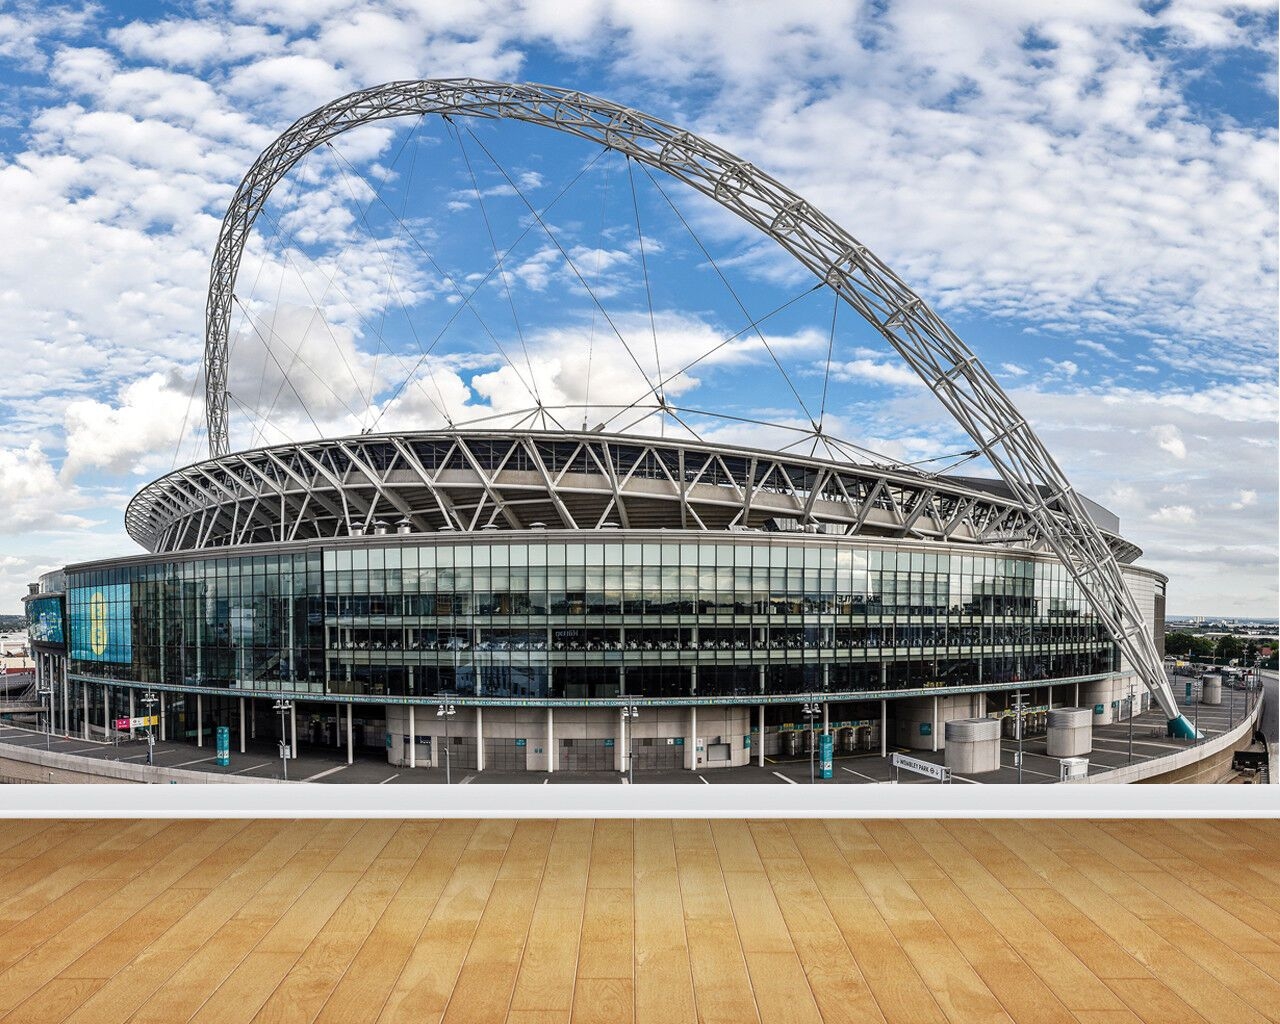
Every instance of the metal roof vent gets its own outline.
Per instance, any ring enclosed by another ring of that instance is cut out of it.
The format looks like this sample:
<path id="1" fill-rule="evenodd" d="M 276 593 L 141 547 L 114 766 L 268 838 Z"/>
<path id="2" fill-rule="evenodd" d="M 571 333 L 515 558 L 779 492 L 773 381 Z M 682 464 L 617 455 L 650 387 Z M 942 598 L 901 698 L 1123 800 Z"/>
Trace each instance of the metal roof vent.
<path id="1" fill-rule="evenodd" d="M 387 522 L 383 520 L 378 520 L 374 522 L 373 534 L 376 536 L 384 536 L 388 534 L 389 530 L 389 526 Z"/>
<path id="2" fill-rule="evenodd" d="M 362 525 L 349 523 L 348 526 L 348 531 L 350 536 L 356 537 L 365 536 L 365 531 Z"/>
<path id="3" fill-rule="evenodd" d="M 397 521 L 395 528 L 397 535 L 403 535 L 412 533 L 412 523 L 406 516 Z"/>
<path id="4" fill-rule="evenodd" d="M 542 522 L 534 522 L 528 525 L 531 530 L 546 530 L 546 524 Z"/>

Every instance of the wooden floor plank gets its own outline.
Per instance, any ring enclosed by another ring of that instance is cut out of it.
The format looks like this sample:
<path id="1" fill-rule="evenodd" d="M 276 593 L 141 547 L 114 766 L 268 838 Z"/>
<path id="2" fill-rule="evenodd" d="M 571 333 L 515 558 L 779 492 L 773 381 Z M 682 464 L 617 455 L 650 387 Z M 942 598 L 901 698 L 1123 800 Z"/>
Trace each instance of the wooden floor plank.
<path id="1" fill-rule="evenodd" d="M 1274 863 L 1280 828 L 1271 822 L 1187 821 L 530 820 L 524 821 L 201 821 L 0 823 L 0 980 L 0 1021 L 87 1024 L 164 1024 L 241 1020 L 267 1024 L 512 1021 L 516 1024 L 818 1022 L 1053 1024 L 1221 1024 L 1276 1021 L 1280 997 L 1280 895 Z"/>
<path id="2" fill-rule="evenodd" d="M 409 1020 L 431 1022 L 442 1019 L 494 885 L 515 828 L 515 823 L 502 821 L 484 821 L 479 823 L 384 1005 L 379 1019 L 387 1021 Z"/>

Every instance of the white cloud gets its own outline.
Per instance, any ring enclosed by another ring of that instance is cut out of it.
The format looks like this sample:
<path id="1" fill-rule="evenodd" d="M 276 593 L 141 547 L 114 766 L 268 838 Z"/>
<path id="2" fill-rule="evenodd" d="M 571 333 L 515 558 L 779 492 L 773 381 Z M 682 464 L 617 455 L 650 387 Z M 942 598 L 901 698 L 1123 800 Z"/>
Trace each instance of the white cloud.
<path id="1" fill-rule="evenodd" d="M 1177 427 L 1169 424 L 1163 424 L 1152 428 L 1152 434 L 1159 448 L 1169 453 L 1176 459 L 1183 460 L 1187 455 L 1187 448 Z"/>
<path id="2" fill-rule="evenodd" d="M 190 395 L 160 374 L 152 374 L 124 386 L 120 391 L 117 404 L 112 405 L 93 399 L 74 400 L 66 405 L 65 420 L 67 455 L 60 472 L 65 481 L 74 481 L 87 469 L 97 469 L 115 473 L 142 473 L 156 468 L 156 460 L 167 446 L 171 454 L 176 448 L 183 422 L 188 419 Z"/>
<path id="3" fill-rule="evenodd" d="M 1165 524 L 1188 525 L 1195 523 L 1198 517 L 1197 511 L 1190 506 L 1184 505 L 1162 506 L 1150 516 L 1152 521 Z"/>
<path id="4" fill-rule="evenodd" d="M 905 365 L 899 362 L 876 361 L 864 358 L 860 358 L 851 361 L 832 363 L 832 376 L 838 380 L 862 379 L 896 387 L 905 387 L 920 388 L 924 386 L 920 378 Z"/>
<path id="5" fill-rule="evenodd" d="M 23 448 L 0 448 L 0 493 L 5 494 L 5 515 L 0 518 L 0 533 L 9 534 L 86 526 L 88 521 L 71 513 L 85 505 L 84 498 L 72 487 L 61 481 L 41 446 L 34 441 Z"/>

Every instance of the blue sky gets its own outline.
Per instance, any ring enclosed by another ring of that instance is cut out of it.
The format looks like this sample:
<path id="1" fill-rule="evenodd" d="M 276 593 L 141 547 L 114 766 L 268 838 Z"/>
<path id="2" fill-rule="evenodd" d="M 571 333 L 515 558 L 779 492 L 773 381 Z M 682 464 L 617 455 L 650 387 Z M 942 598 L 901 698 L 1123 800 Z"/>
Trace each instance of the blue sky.
<path id="1" fill-rule="evenodd" d="M 594 93 L 690 128 L 771 173 L 843 225 L 931 303 L 995 373 L 1080 488 L 1121 515 L 1122 529 L 1170 579 L 1170 611 L 1276 615 L 1277 487 L 1276 15 L 1273 4 L 1052 2 L 719 4 L 262 1 L 75 5 L 0 3 L 0 333 L 8 371 L 0 380 L 0 481 L 10 505 L 0 549 L 0 607 L 13 608 L 28 579 L 54 565 L 132 550 L 121 524 L 123 505 L 142 483 L 203 452 L 199 367 L 209 259 L 225 204 L 257 153 L 294 119 L 342 93 L 394 79 L 462 76 L 563 85 Z M 529 226 L 524 197 L 540 208 L 597 155 L 551 133 L 505 124 L 475 124 L 455 138 L 441 122 L 401 122 L 351 132 L 295 169 L 260 220 L 238 281 L 232 417 L 234 443 L 440 422 L 525 407 L 533 390 L 549 402 L 627 403 L 645 392 L 644 380 L 702 353 L 808 287 L 803 272 L 770 243 L 669 181 L 663 186 L 693 230 L 688 232 L 652 181 L 613 156 L 595 161 L 547 219 L 594 289 L 594 301 L 536 224 L 453 324 L 425 361 L 418 358 L 494 260 L 485 217 L 501 251 Z M 881 340 L 842 308 L 832 340 L 830 297 L 816 292 L 761 327 L 787 375 L 750 333 L 670 384 L 679 403 L 793 425 L 822 403 L 833 433 L 904 462 L 965 451 L 969 444 Z M 697 418 L 704 436 L 780 445 L 788 434 Z M 608 330 L 595 299 L 618 324 L 627 348 Z"/>

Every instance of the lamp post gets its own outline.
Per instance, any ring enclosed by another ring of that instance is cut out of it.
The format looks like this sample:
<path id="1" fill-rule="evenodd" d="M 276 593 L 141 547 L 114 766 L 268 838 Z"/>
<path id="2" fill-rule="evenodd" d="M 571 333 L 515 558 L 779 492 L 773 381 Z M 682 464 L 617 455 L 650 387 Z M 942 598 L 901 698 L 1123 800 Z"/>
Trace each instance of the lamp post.
<path id="1" fill-rule="evenodd" d="M 438 706 L 437 717 L 443 719 L 445 730 L 444 752 L 446 765 L 446 785 L 451 784 L 451 760 L 449 744 L 449 722 L 451 717 L 455 715 L 456 709 L 452 703 L 443 703 Z"/>
<path id="2" fill-rule="evenodd" d="M 1127 699 L 1128 703 L 1128 763 L 1132 765 L 1133 757 L 1133 728 L 1134 706 L 1134 694 L 1131 688 Z"/>
<path id="3" fill-rule="evenodd" d="M 46 750 L 50 750 L 50 735 L 52 728 L 52 711 L 51 706 L 52 688 L 48 686 L 41 686 L 37 691 L 43 709 L 44 705 L 48 702 L 48 709 L 45 713 L 45 728 Z"/>
<path id="4" fill-rule="evenodd" d="M 803 704 L 803 712 L 808 721 L 809 729 L 811 784 L 816 782 L 815 762 L 817 739 L 814 733 L 814 719 L 821 710 L 817 702 Z"/>
<path id="5" fill-rule="evenodd" d="M 1018 690 L 1012 695 L 1014 700 L 1013 707 L 1015 714 L 1015 728 L 1018 747 L 1016 757 L 1017 783 L 1022 785 L 1024 716 L 1023 711 L 1028 705 L 1024 698 L 1028 695 Z"/>
<path id="6" fill-rule="evenodd" d="M 292 753 L 287 738 L 285 720 L 285 713 L 293 708 L 292 702 L 281 698 L 274 703 L 273 709 L 278 711 L 280 715 L 281 738 L 279 742 L 279 749 L 282 765 L 284 781 L 288 781 L 287 762 Z"/>
<path id="7" fill-rule="evenodd" d="M 634 725 L 629 721 L 638 718 L 638 706 L 625 706 L 622 710 L 622 717 L 627 734 L 626 741 L 628 780 L 630 784 L 634 784 Z"/>
<path id="8" fill-rule="evenodd" d="M 147 745 L 147 766 L 154 766 L 154 750 L 155 742 L 154 729 L 151 723 L 151 710 L 158 700 L 157 696 L 148 689 L 139 700 L 144 707 L 144 713 L 147 719 Z"/>

